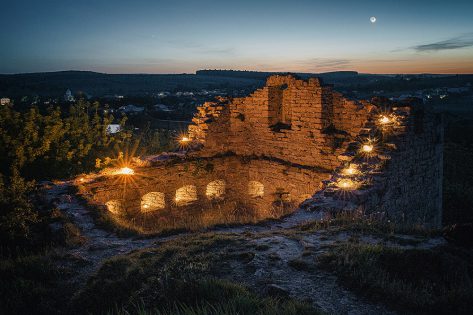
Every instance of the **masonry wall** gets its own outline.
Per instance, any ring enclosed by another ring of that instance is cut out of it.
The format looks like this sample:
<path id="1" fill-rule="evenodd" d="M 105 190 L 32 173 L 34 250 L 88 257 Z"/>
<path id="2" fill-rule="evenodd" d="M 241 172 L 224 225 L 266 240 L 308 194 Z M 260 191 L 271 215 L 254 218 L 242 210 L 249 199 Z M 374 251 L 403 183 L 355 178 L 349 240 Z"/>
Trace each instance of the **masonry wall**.
<path id="1" fill-rule="evenodd" d="M 112 199 L 120 202 L 124 211 L 131 214 L 143 211 L 140 207 L 142 197 L 151 192 L 155 192 L 164 194 L 166 209 L 178 207 L 175 198 L 177 189 L 190 185 L 195 186 L 197 194 L 197 202 L 202 201 L 206 202 L 210 199 L 206 194 L 207 186 L 213 181 L 223 181 L 225 185 L 225 192 L 221 199 L 246 205 L 255 209 L 255 215 L 262 219 L 275 216 L 271 211 L 272 202 L 283 201 L 292 204 L 291 212 L 300 203 L 311 196 L 313 192 L 321 189 L 321 181 L 330 177 L 330 173 L 308 168 L 301 168 L 277 162 L 260 159 L 247 160 L 236 157 L 223 157 L 177 163 L 163 164 L 151 167 L 136 168 L 135 172 L 142 175 L 134 175 L 126 185 L 122 184 L 117 185 L 117 177 L 111 176 L 104 176 L 84 185 L 84 195 L 89 195 L 92 202 L 98 204 L 105 204 Z M 249 190 L 249 182 L 257 182 L 263 186 L 263 194 L 256 196 L 252 196 Z"/>
<path id="2" fill-rule="evenodd" d="M 442 214 L 443 144 L 443 127 L 440 115 L 430 111 L 421 104 L 413 102 L 407 106 L 390 108 L 397 118 L 395 125 L 385 129 L 381 127 L 372 121 L 367 123 L 360 137 L 376 139 L 374 152 L 368 156 L 359 153 L 360 146 L 355 146 L 345 153 L 346 161 L 335 170 L 330 180 L 324 182 L 324 188 L 305 202 L 305 206 L 316 210 L 336 213 L 342 211 L 355 211 L 366 216 L 373 216 L 400 223 L 411 225 L 425 225 L 433 227 L 440 227 Z M 346 175 L 342 170 L 349 165 L 356 165 L 360 172 L 356 175 Z M 340 187 L 340 182 L 348 179 L 360 187 L 353 190 Z"/>
<path id="3" fill-rule="evenodd" d="M 198 154 L 204 157 L 230 151 L 242 156 L 263 156 L 275 158 L 297 164 L 333 170 L 339 163 L 337 156 L 345 150 L 348 143 L 352 141 L 360 131 L 366 121 L 372 106 L 343 98 L 341 94 L 334 92 L 330 86 L 323 86 L 318 78 L 312 78 L 307 81 L 299 80 L 291 76 L 273 76 L 268 78 L 266 86 L 247 97 L 203 104 L 195 118 L 196 125 L 190 128 L 191 137 L 202 143 L 204 147 Z"/>
<path id="4" fill-rule="evenodd" d="M 377 192 L 369 197 L 365 207 L 368 212 L 381 212 L 392 221 L 405 222 L 412 224 L 425 224 L 435 227 L 441 227 L 442 211 L 443 147 L 443 126 L 440 114 L 436 114 L 420 105 L 412 108 L 406 123 L 407 128 L 406 133 L 393 141 L 397 148 L 390 153 L 391 157 L 383 171 L 384 184 Z"/>

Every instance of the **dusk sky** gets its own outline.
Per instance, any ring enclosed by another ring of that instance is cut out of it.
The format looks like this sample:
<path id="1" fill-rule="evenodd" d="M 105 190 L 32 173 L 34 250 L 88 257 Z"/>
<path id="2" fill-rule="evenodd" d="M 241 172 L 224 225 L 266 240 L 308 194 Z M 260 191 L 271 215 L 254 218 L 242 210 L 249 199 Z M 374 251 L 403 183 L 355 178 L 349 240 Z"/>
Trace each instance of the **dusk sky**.
<path id="1" fill-rule="evenodd" d="M 280 1 L 274 0 L 200 1 L 147 1 L 57 0 L 27 1 L 17 0 L 2 3 L 0 26 L 0 73 L 12 73 L 69 70 L 87 70 L 110 73 L 192 73 L 199 69 L 229 69 L 271 71 L 315 72 L 351 70 L 367 73 L 473 73 L 473 0 L 429 1 L 366 1 L 306 0 Z M 378 19 L 374 24 L 369 21 L 372 15 Z"/>

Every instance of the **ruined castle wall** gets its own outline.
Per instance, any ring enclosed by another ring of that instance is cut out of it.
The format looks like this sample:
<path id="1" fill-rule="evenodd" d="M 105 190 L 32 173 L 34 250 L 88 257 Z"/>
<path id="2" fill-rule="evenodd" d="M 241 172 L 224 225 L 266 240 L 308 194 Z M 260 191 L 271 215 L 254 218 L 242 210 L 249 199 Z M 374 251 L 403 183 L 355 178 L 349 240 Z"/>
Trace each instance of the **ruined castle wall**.
<path id="1" fill-rule="evenodd" d="M 306 81 L 298 80 L 291 76 L 272 76 L 267 81 L 266 86 L 247 97 L 234 99 L 224 105 L 230 111 L 222 110 L 220 117 L 215 118 L 215 130 L 203 123 L 202 127 L 205 131 L 204 147 L 198 155 L 210 156 L 223 152 L 230 151 L 242 156 L 249 156 L 253 155 L 271 157 L 301 165 L 316 166 L 326 169 L 334 169 L 339 163 L 337 156 L 344 151 L 346 146 L 359 132 L 368 117 L 370 108 L 344 98 L 338 93 L 334 92 L 330 86 L 322 86 L 317 78 L 313 78 Z M 217 105 L 209 103 L 202 106 L 210 111 Z M 194 125 L 193 129 L 200 129 Z"/>
<path id="2" fill-rule="evenodd" d="M 333 108 L 331 121 L 336 130 L 344 131 L 347 132 L 350 137 L 354 139 L 359 135 L 360 131 L 365 125 L 371 111 L 373 110 L 374 106 L 365 101 L 358 102 L 344 98 L 339 92 L 333 92 Z"/>
<path id="3" fill-rule="evenodd" d="M 136 168 L 134 175 L 125 182 L 120 182 L 115 176 L 105 176 L 85 185 L 86 189 L 91 192 L 91 201 L 98 204 L 105 204 L 112 200 L 120 201 L 123 211 L 130 213 L 135 213 L 146 210 L 140 208 L 142 197 L 150 193 L 159 193 L 164 195 L 165 209 L 174 208 L 178 206 L 175 199 L 177 190 L 183 187 L 194 186 L 196 191 L 196 202 L 205 201 L 210 199 L 207 193 L 208 184 L 218 181 L 225 183 L 225 193 L 221 196 L 223 200 L 244 204 L 256 209 L 257 215 L 263 218 L 272 217 L 271 208 L 272 202 L 283 201 L 292 203 L 291 211 L 296 208 L 299 203 L 311 196 L 313 192 L 321 188 L 320 184 L 322 180 L 329 178 L 330 173 L 309 169 L 304 169 L 266 160 L 242 160 L 236 156 L 210 159 L 159 165 L 151 167 Z M 251 189 L 252 184 L 256 184 L 257 188 Z M 257 189 L 260 184 L 261 190 Z"/>
<path id="4" fill-rule="evenodd" d="M 346 153 L 347 160 L 346 164 L 336 169 L 330 180 L 324 182 L 324 188 L 315 194 L 313 198 L 304 203 L 313 209 L 331 212 L 348 211 L 352 210 L 369 216 L 373 215 L 388 220 L 409 225 L 425 225 L 433 227 L 441 227 L 442 200 L 443 156 L 443 127 L 440 116 L 424 108 L 422 104 L 412 104 L 408 106 L 393 109 L 396 119 L 394 126 L 386 128 L 379 124 L 369 122 L 364 129 L 365 134 L 361 137 L 369 137 L 375 139 L 373 153 L 367 156 L 359 152 L 361 144 L 354 147 L 352 151 Z M 359 172 L 354 175 L 347 175 L 342 171 L 349 165 L 354 165 Z M 358 188 L 343 188 L 342 183 L 347 181 Z"/>
<path id="5" fill-rule="evenodd" d="M 443 150 L 443 128 L 440 115 L 420 108 L 413 108 L 407 123 L 407 132 L 396 141 L 397 149 L 391 153 L 391 157 L 383 171 L 385 181 L 383 189 L 378 190 L 378 194 L 371 194 L 366 204 L 366 209 L 370 212 L 382 212 L 393 221 L 404 222 L 411 224 L 425 224 L 435 227 L 441 227 L 442 207 Z"/>

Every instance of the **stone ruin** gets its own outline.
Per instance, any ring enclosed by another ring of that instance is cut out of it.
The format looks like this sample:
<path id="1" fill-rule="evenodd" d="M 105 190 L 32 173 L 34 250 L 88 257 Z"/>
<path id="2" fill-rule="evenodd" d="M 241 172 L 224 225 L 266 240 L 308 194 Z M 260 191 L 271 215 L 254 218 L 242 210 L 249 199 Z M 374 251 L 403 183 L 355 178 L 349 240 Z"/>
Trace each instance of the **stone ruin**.
<path id="1" fill-rule="evenodd" d="M 368 101 L 357 101 L 347 99 L 317 78 L 302 80 L 290 75 L 284 76 L 275 75 L 268 78 L 265 86 L 244 98 L 220 98 L 213 102 L 207 102 L 200 106 L 188 131 L 184 154 L 168 154 L 140 160 L 134 167 L 135 173 L 145 175 L 136 178 L 125 194 L 109 175 L 84 184 L 89 200 L 98 204 L 107 204 L 111 212 L 171 213 L 218 224 L 224 215 L 238 216 L 239 209 L 252 209 L 253 221 L 284 216 L 296 210 L 329 213 L 348 211 L 369 215 L 401 223 L 439 227 L 441 223 L 442 205 L 442 164 L 443 134 L 442 119 L 415 98 L 398 104 L 381 98 Z M 192 213 L 195 202 L 206 201 L 198 213 Z M 232 200 L 223 206 L 218 204 L 223 200 Z M 212 213 L 211 209 L 221 209 Z"/>

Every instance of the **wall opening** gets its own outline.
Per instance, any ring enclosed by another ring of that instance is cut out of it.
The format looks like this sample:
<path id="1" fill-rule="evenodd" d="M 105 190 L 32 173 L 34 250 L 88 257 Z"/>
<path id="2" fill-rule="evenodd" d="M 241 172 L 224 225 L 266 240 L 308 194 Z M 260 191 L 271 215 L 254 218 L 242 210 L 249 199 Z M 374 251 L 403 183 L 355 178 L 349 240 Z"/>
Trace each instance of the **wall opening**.
<path id="1" fill-rule="evenodd" d="M 273 86 L 268 88 L 268 100 L 269 122 L 270 128 L 274 131 L 278 132 L 283 129 L 290 129 L 291 125 L 291 121 L 292 111 L 289 103 L 284 101 L 284 91 L 288 88 L 287 84 L 279 86 Z"/>
<path id="2" fill-rule="evenodd" d="M 225 194 L 225 190 L 226 186 L 225 181 L 221 180 L 216 180 L 209 183 L 206 188 L 206 196 L 210 199 L 222 199 L 224 194 Z"/>
<path id="3" fill-rule="evenodd" d="M 124 212 L 124 208 L 122 204 L 119 200 L 111 200 L 105 203 L 107 210 L 114 214 L 120 214 Z"/>
<path id="4" fill-rule="evenodd" d="M 275 201 L 278 202 L 282 202 L 286 203 L 291 202 L 291 196 L 289 192 L 286 189 L 282 188 L 277 188 L 275 194 Z"/>
<path id="5" fill-rule="evenodd" d="M 144 212 L 149 212 L 158 210 L 166 208 L 165 207 L 165 197 L 164 193 L 158 192 L 151 192 L 142 196 L 141 203 L 141 211 Z"/>
<path id="6" fill-rule="evenodd" d="M 249 196 L 254 198 L 259 197 L 263 197 L 264 195 L 264 186 L 261 182 L 255 181 L 250 181 L 248 184 L 248 194 L 251 195 Z"/>
<path id="7" fill-rule="evenodd" d="M 178 206 L 186 205 L 191 203 L 197 200 L 197 189 L 195 185 L 186 185 L 176 190 L 175 201 Z"/>

